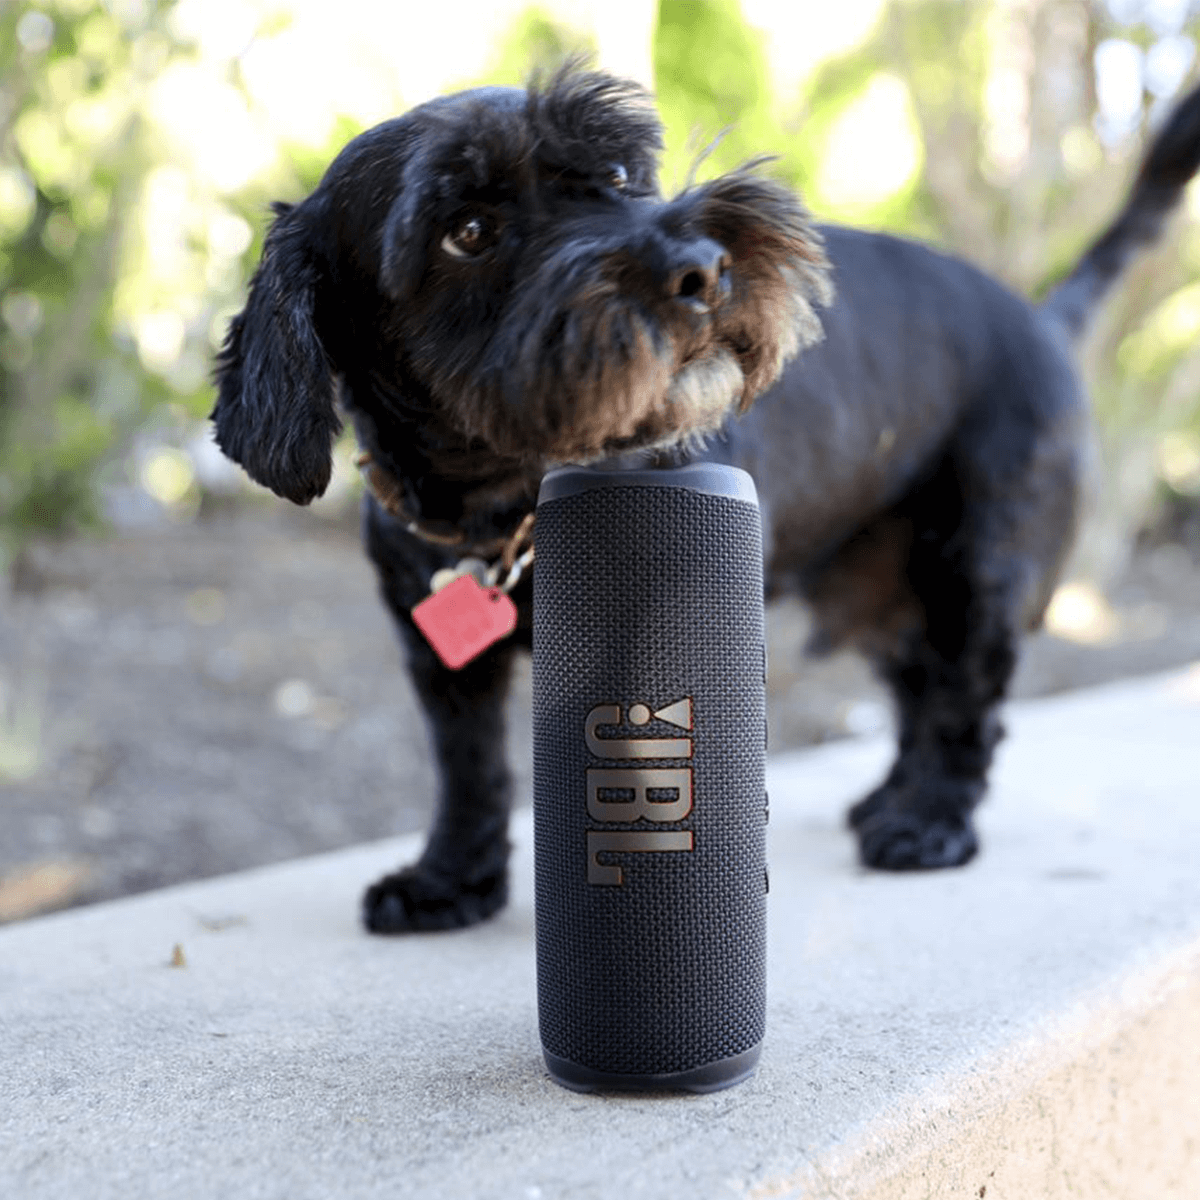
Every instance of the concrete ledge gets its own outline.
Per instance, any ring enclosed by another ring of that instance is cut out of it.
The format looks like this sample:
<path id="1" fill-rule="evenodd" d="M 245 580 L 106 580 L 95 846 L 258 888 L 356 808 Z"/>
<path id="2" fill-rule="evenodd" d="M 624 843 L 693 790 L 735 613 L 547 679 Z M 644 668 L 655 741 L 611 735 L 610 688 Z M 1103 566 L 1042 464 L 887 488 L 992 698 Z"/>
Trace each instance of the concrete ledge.
<path id="1" fill-rule="evenodd" d="M 0 932 L 0 1196 L 34 1200 L 159 1197 L 367 1198 L 812 1197 L 866 1198 L 1195 1197 L 1200 1150 L 1200 669 L 1016 707 L 983 820 L 984 857 L 960 873 L 890 877 L 860 872 L 840 814 L 883 770 L 889 746 L 880 738 L 772 760 L 769 1033 L 759 1074 L 741 1087 L 704 1097 L 583 1097 L 557 1088 L 541 1069 L 535 1019 L 529 814 L 518 819 L 514 904 L 497 922 L 457 934 L 382 941 L 360 934 L 354 915 L 362 884 L 415 851 L 406 838 L 28 922 Z"/>

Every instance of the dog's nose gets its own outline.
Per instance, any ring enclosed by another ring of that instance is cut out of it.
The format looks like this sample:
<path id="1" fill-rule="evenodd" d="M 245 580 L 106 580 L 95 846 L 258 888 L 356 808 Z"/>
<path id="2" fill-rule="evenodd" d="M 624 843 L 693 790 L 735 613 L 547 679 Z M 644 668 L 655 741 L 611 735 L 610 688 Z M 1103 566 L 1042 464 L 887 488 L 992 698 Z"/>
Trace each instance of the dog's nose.
<path id="1" fill-rule="evenodd" d="M 730 257 L 727 251 L 717 243 L 708 239 L 699 239 L 684 245 L 666 281 L 667 295 L 697 312 L 704 313 L 721 303 L 728 293 Z"/>

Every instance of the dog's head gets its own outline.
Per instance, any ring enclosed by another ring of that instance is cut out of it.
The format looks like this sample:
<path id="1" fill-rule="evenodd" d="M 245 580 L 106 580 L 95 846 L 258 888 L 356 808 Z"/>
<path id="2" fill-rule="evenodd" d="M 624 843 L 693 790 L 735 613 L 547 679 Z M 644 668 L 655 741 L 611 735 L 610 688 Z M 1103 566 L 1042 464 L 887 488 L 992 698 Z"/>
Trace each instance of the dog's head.
<path id="1" fill-rule="evenodd" d="M 301 504 L 321 493 L 329 479 L 331 438 L 337 433 L 334 378 L 342 380 L 353 406 L 386 410 L 448 439 L 528 462 L 587 461 L 628 449 L 666 445 L 709 434 L 773 382 L 787 358 L 821 334 L 813 306 L 828 300 L 827 265 L 819 236 L 793 192 L 747 168 L 663 200 L 655 182 L 662 126 L 643 90 L 605 75 L 570 69 L 529 90 L 482 88 L 433 101 L 358 137 L 338 156 L 315 193 L 296 207 L 279 206 L 244 310 L 232 323 L 218 361 L 217 440 L 257 480 Z"/>

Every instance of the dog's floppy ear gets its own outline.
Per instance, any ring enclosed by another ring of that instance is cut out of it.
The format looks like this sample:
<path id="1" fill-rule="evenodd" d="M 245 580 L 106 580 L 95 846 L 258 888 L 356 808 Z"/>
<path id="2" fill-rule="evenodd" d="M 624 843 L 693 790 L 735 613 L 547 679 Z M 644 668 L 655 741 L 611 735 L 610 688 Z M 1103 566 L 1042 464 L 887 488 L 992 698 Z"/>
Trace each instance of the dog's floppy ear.
<path id="1" fill-rule="evenodd" d="M 251 282 L 245 309 L 232 320 L 217 361 L 218 398 L 213 413 L 217 442 L 226 455 L 242 465 L 253 479 L 297 504 L 307 504 L 326 490 L 332 469 L 331 445 L 341 426 L 335 410 L 333 370 L 316 328 L 315 309 L 321 271 L 300 209 L 277 204 L 277 217 L 265 240 L 261 262 Z"/>

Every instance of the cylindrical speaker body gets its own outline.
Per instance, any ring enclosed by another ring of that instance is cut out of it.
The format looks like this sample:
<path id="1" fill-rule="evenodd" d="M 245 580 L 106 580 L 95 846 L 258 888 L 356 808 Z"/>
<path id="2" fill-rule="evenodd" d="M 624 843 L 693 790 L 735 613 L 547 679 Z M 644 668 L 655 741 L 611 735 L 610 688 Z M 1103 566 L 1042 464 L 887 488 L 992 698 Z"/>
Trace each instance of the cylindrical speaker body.
<path id="1" fill-rule="evenodd" d="M 742 470 L 704 463 L 670 469 L 630 471 L 567 467 L 546 475 L 537 507 L 533 650 L 535 872 L 539 1025 L 547 1065 L 555 1080 L 573 1089 L 672 1088 L 709 1092 L 744 1080 L 756 1066 L 765 1023 L 765 658 L 761 521 L 753 482 Z"/>

